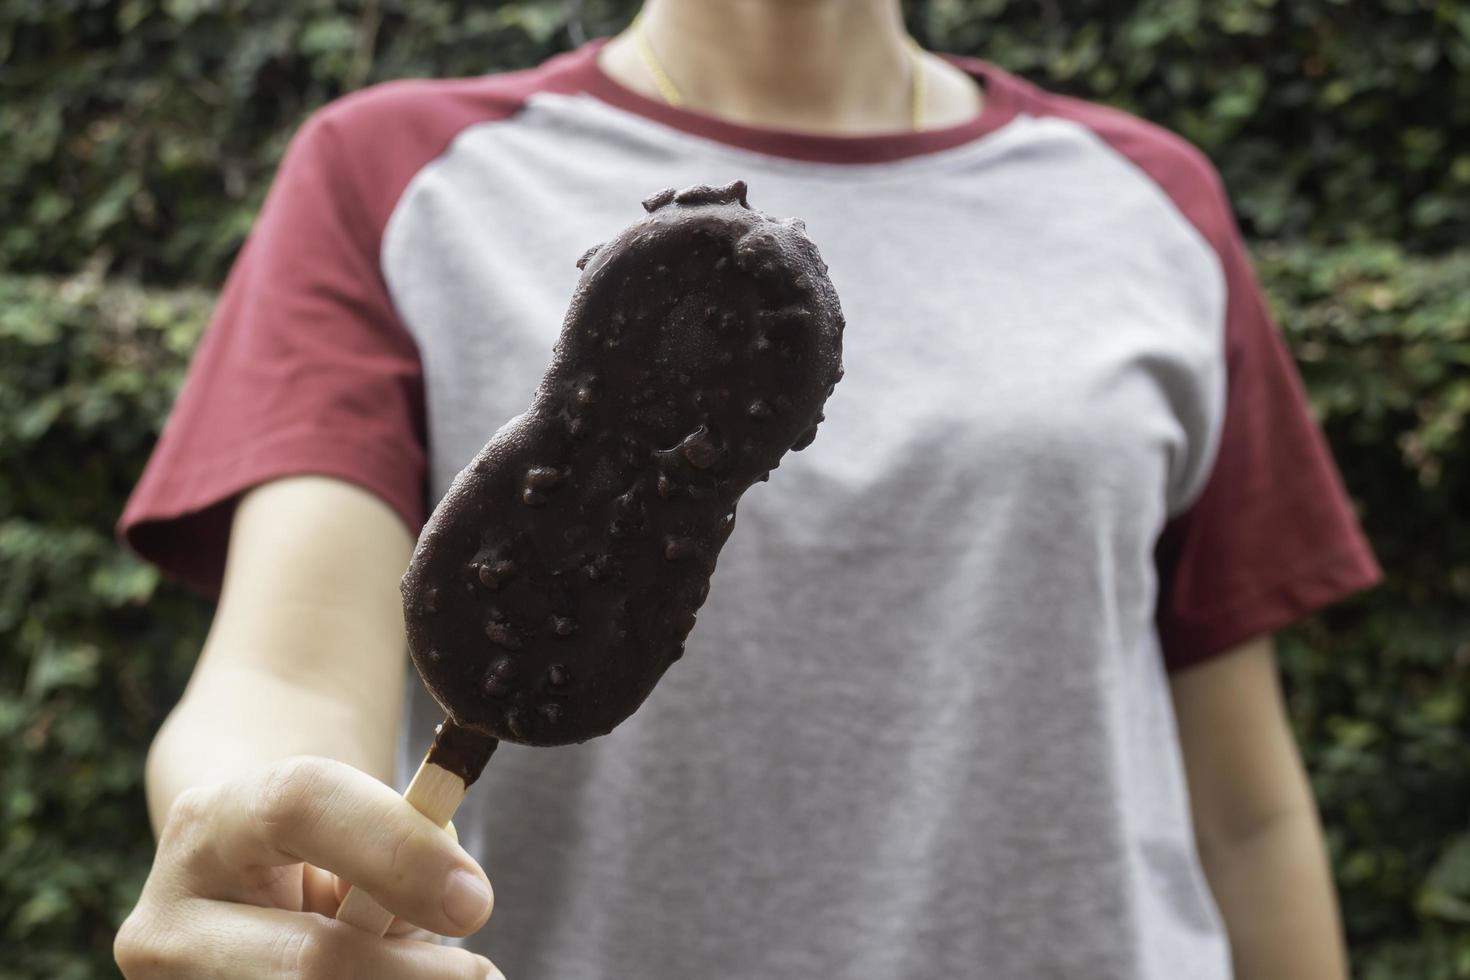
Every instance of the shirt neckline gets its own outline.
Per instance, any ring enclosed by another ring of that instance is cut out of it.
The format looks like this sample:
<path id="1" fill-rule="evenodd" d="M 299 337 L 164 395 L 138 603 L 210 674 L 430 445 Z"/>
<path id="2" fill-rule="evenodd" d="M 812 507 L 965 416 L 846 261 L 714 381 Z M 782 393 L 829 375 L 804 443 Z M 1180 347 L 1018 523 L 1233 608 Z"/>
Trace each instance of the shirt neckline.
<path id="1" fill-rule="evenodd" d="M 1012 91 L 1003 73 L 984 62 L 972 58 L 944 57 L 979 81 L 985 89 L 981 112 L 960 124 L 931 130 L 848 136 L 811 134 L 751 126 L 727 121 L 647 97 L 623 85 L 605 72 L 598 62 L 598 54 L 609 38 L 591 40 L 570 54 L 566 68 L 575 87 L 608 104 L 676 130 L 719 143 L 775 157 L 814 163 L 853 164 L 887 163 L 951 149 L 977 139 L 1001 127 L 1018 115 Z"/>

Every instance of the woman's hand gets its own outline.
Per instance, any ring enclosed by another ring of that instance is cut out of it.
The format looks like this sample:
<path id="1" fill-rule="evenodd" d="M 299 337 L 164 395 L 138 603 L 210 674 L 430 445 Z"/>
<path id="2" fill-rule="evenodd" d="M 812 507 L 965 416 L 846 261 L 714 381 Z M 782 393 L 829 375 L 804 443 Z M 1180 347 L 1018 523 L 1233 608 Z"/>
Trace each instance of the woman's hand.
<path id="1" fill-rule="evenodd" d="M 415 927 L 447 936 L 467 936 L 485 923 L 494 901 L 486 874 L 454 840 L 381 782 L 345 764 L 315 757 L 297 757 L 270 765 L 247 776 L 211 787 L 186 790 L 173 802 L 163 828 L 155 861 L 139 902 L 118 933 L 114 956 L 127 980 L 163 978 L 272 978 L 358 978 L 504 980 L 490 961 L 465 951 L 392 934 Z M 342 892 L 333 876 L 364 889 L 401 920 L 388 938 L 378 938 L 332 919 Z"/>

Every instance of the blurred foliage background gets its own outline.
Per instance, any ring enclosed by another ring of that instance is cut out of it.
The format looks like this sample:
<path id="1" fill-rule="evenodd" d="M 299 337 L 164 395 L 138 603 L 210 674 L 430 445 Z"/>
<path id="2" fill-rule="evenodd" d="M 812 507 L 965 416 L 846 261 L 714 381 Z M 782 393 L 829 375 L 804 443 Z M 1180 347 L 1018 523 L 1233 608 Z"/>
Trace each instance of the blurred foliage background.
<path id="1" fill-rule="evenodd" d="M 633 4 L 619 0 L 0 0 L 0 717 L 0 979 L 113 977 L 109 940 L 144 878 L 152 849 L 139 785 L 146 743 L 182 687 L 208 621 L 209 606 L 165 583 L 114 545 L 110 528 L 158 430 L 224 273 L 247 231 L 289 135 L 311 110 L 341 93 L 385 78 L 471 74 L 522 66 L 627 22 Z M 1470 979 L 1470 318 L 1470 3 L 1465 0 L 1039 0 L 907 0 L 911 30 L 930 47 L 983 56 L 1054 88 L 1105 100 L 1172 127 L 1205 149 L 1222 171 L 1338 458 L 1388 574 L 1384 588 L 1292 631 L 1282 647 L 1292 713 L 1323 809 L 1358 976 L 1378 980 Z"/>

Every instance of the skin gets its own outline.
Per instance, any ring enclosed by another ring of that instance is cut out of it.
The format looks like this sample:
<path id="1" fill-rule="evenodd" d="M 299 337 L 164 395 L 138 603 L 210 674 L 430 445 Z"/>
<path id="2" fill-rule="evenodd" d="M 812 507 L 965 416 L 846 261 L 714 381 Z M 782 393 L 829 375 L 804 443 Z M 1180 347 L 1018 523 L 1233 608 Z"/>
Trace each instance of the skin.
<path id="1" fill-rule="evenodd" d="M 453 838 L 425 819 L 382 781 L 391 777 L 407 652 L 396 585 L 413 547 L 411 533 L 387 506 L 362 489 L 326 478 L 303 477 L 271 482 L 245 495 L 234 516 L 222 598 L 198 665 L 182 699 L 153 743 L 146 768 L 147 794 L 160 843 L 148 882 L 115 941 L 115 956 L 127 980 L 166 978 L 495 978 L 502 976 L 485 958 L 432 943 L 430 933 L 460 937 L 478 929 L 490 915 L 491 890 L 484 872 Z M 384 940 L 330 920 L 346 890 L 338 877 L 367 889 L 401 920 Z"/>
<path id="2" fill-rule="evenodd" d="M 389 790 L 407 654 L 396 584 L 412 551 L 413 535 L 386 505 L 360 488 L 326 478 L 298 477 L 268 483 L 245 494 L 236 510 L 221 601 L 191 683 L 151 748 L 146 775 L 149 806 L 160 839 L 154 866 L 136 908 L 119 930 L 114 953 L 127 980 L 166 978 L 496 978 L 502 975 L 485 959 L 432 943 L 430 934 L 465 936 L 483 925 L 493 904 L 486 874 L 467 853 Z M 1346 976 L 1341 931 L 1317 813 L 1285 718 L 1270 641 L 1262 638 L 1174 676 L 1172 686 L 1201 857 L 1227 927 L 1239 980 L 1337 980 Z M 651 0 L 644 11 L 652 45 L 692 110 L 754 126 L 840 136 L 909 130 L 912 65 L 896 0 Z M 927 128 L 955 125 L 979 112 L 982 95 L 972 80 L 940 59 L 925 54 Z M 346 882 L 364 887 L 399 918 L 387 939 L 373 937 L 331 921 Z M 620 83 L 657 99 L 657 89 L 626 36 L 605 46 L 601 66 Z"/>
<path id="3" fill-rule="evenodd" d="M 1196 839 L 1208 880 L 1227 927 L 1237 980 L 1343 980 L 1348 972 L 1340 917 L 1317 808 L 1287 719 L 1272 641 L 1262 638 L 1172 676 L 1171 687 L 1187 775 Z"/>
<path id="4" fill-rule="evenodd" d="M 851 136 L 910 130 L 913 59 L 897 1 L 882 0 L 648 0 L 641 15 L 657 58 L 691 109 L 733 122 L 766 128 L 818 134 Z M 981 90 L 970 77 L 939 57 L 925 53 L 920 60 L 926 77 L 925 128 L 940 128 L 965 122 L 981 110 Z M 651 98 L 662 99 L 629 33 L 610 41 L 599 56 L 602 68 L 620 83 Z"/>

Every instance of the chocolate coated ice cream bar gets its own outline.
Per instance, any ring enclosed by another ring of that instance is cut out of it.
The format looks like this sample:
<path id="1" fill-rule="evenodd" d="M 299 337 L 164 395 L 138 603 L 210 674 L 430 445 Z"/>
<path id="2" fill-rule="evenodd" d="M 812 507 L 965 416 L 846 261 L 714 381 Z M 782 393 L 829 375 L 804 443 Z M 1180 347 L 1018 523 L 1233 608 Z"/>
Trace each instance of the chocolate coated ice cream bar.
<path id="1" fill-rule="evenodd" d="M 841 376 L 842 313 L 825 265 L 798 219 L 777 220 L 749 207 L 742 181 L 726 186 L 663 191 L 643 203 L 647 216 L 580 258 L 582 272 L 549 367 L 530 408 L 501 427 L 452 484 L 424 528 L 402 585 L 410 653 L 426 684 L 448 715 L 414 784 L 443 797 L 430 817 L 444 824 L 500 739 L 538 747 L 573 743 L 607 733 L 636 710 L 679 656 L 708 592 L 720 548 L 734 529 L 740 495 L 775 469 L 785 453 L 811 444 L 826 400 Z M 371 900 L 354 892 L 338 917 L 347 918 Z"/>

